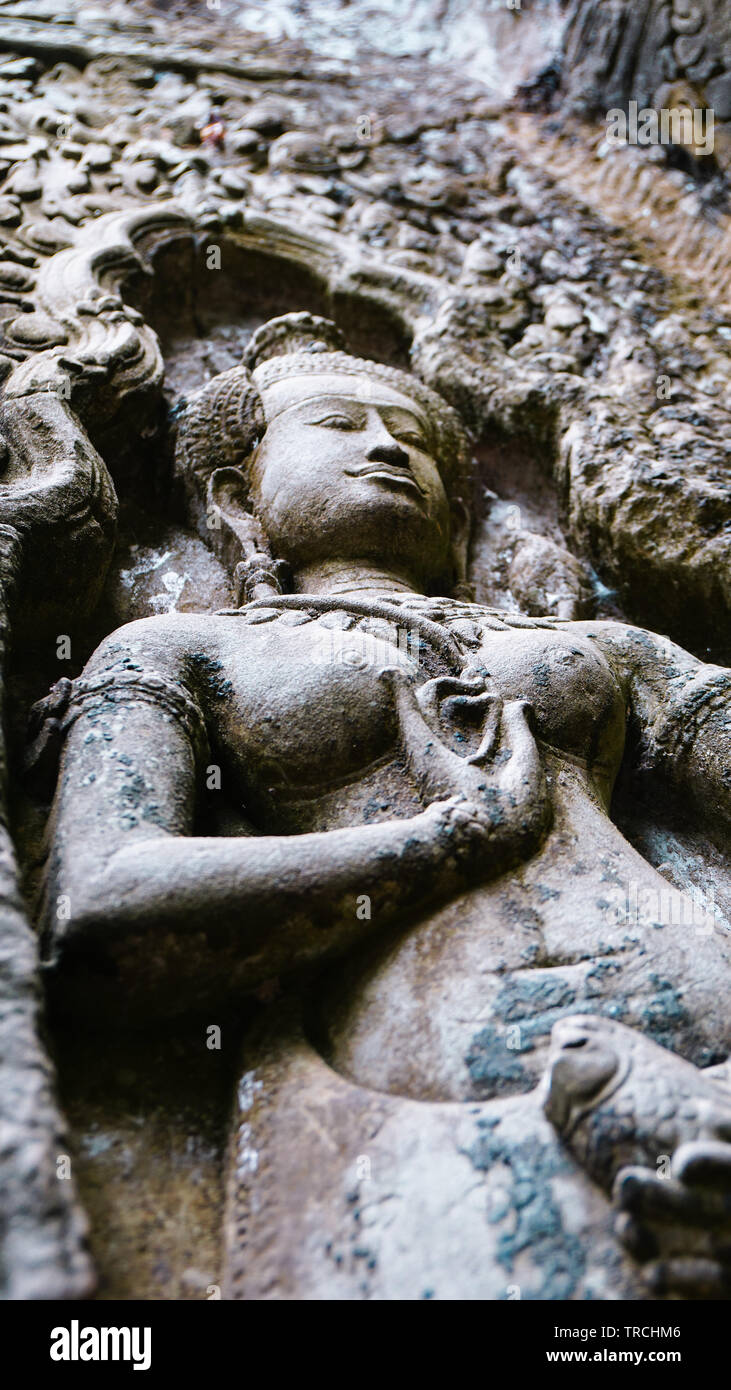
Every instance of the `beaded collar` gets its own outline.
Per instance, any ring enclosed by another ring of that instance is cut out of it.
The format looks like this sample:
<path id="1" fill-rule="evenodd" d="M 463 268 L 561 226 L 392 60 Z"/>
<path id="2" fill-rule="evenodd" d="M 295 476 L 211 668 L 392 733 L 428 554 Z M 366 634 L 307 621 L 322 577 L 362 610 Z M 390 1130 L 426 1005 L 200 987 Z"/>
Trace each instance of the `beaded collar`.
<path id="1" fill-rule="evenodd" d="M 374 631 L 374 623 L 403 626 L 405 622 L 417 630 L 428 648 L 450 671 L 462 673 L 472 654 L 481 645 L 483 633 L 487 630 L 506 632 L 516 628 L 531 629 L 561 629 L 567 620 L 530 616 L 482 606 L 478 604 L 447 597 L 430 597 L 409 593 L 396 593 L 383 599 L 355 598 L 344 595 L 273 594 L 269 597 L 256 599 L 238 608 L 219 610 L 217 616 L 238 616 L 254 626 L 291 615 L 289 621 L 299 624 L 337 614 L 352 618 L 354 624 Z"/>

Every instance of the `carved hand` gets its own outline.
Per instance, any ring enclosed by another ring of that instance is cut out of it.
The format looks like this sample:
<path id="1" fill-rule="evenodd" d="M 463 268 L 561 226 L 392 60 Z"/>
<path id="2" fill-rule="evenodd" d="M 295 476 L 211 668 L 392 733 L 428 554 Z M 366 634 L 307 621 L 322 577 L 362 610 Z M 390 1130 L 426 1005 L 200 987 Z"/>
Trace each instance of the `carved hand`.
<path id="1" fill-rule="evenodd" d="M 685 1297 L 731 1298 L 731 1143 L 712 1138 L 684 1143 L 672 1154 L 669 1176 L 660 1176 L 656 1170 L 643 1166 L 629 1166 L 618 1171 L 613 1188 L 613 1200 L 618 1213 L 615 1231 L 624 1245 L 643 1265 L 644 1278 L 655 1296 L 671 1293 Z"/>
<path id="2" fill-rule="evenodd" d="M 488 865 L 495 871 L 495 856 L 518 859 L 533 848 L 550 819 L 550 802 L 538 749 L 529 725 L 530 706 L 522 699 L 504 703 L 499 695 L 488 690 L 482 678 L 441 677 L 418 686 L 402 672 L 389 667 L 381 676 L 392 684 L 402 745 L 412 775 L 427 802 L 449 798 L 449 810 L 460 856 L 478 871 Z M 466 720 L 476 726 L 476 751 L 461 756 L 448 743 L 450 723 L 453 742 L 465 738 L 458 725 Z M 490 847 L 496 852 L 486 857 L 484 851 Z"/>
<path id="3" fill-rule="evenodd" d="M 679 1293 L 684 1296 L 731 1297 L 731 1094 L 727 1084 L 656 1044 L 634 1029 L 597 1016 L 572 1016 L 555 1025 L 543 1100 L 546 1113 L 579 1161 L 597 1181 L 610 1190 L 616 1213 L 615 1229 L 619 1239 L 643 1267 L 643 1274 L 654 1294 Z"/>

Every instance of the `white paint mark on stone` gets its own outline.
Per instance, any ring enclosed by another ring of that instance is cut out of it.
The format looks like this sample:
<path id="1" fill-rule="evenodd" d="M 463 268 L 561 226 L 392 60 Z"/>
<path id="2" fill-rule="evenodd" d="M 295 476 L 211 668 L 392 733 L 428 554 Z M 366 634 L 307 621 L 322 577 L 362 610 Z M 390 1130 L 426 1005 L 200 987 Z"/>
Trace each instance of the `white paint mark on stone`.
<path id="1" fill-rule="evenodd" d="M 256 1074 L 254 1070 L 244 1073 L 239 1082 L 237 1095 L 239 1110 L 245 1112 L 251 1109 L 257 1094 L 263 1089 L 263 1083 L 256 1078 Z"/>
<path id="2" fill-rule="evenodd" d="M 162 575 L 162 582 L 166 591 L 152 596 L 149 601 L 151 607 L 155 612 L 164 613 L 174 611 L 181 596 L 184 588 L 190 577 L 187 573 L 182 575 L 173 570 L 171 570 Z"/>

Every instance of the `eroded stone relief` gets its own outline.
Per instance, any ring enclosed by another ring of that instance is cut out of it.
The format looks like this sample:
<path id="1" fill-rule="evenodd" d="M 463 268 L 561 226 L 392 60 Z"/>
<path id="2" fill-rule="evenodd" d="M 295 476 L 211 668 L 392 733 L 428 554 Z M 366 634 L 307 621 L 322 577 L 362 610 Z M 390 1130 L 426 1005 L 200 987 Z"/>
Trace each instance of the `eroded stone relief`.
<path id="1" fill-rule="evenodd" d="M 634 1298 L 725 1294 L 731 1109 L 725 991 L 731 908 L 729 824 L 728 221 L 681 172 L 631 149 L 607 154 L 580 103 L 565 118 L 498 106 L 478 83 L 404 64 L 400 92 L 383 101 L 385 69 L 374 60 L 348 72 L 289 43 L 247 42 L 234 57 L 214 16 L 207 33 L 121 13 L 106 22 L 71 4 L 61 38 L 52 16 L 6 4 L 9 61 L 1 66 L 2 555 L 11 750 L 3 860 L 3 996 L 7 1294 L 11 1297 L 100 1296 L 271 1298 Z M 656 227 L 638 243 L 632 203 L 648 184 L 695 246 L 712 248 L 701 276 Z M 67 1134 L 37 1025 L 42 976 Z M 612 177 L 627 182 L 627 210 L 605 207 Z"/>

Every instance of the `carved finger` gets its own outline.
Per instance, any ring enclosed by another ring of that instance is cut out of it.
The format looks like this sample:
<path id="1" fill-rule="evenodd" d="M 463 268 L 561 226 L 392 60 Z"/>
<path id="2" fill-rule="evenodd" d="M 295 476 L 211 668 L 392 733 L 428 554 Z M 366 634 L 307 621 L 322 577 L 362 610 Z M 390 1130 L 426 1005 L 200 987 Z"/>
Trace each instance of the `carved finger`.
<path id="1" fill-rule="evenodd" d="M 420 784 L 423 794 L 429 798 L 443 796 L 447 788 L 451 788 L 455 782 L 455 755 L 448 750 L 425 717 L 413 686 L 395 682 L 395 694 L 404 751 L 412 773 Z"/>
<path id="2" fill-rule="evenodd" d="M 481 740 L 476 752 L 467 758 L 468 763 L 481 768 L 493 758 L 499 735 L 503 710 L 503 702 L 499 696 L 485 696 L 479 697 L 473 697 L 468 703 L 475 705 L 479 702 L 483 705 L 484 716 Z"/>
<path id="3" fill-rule="evenodd" d="M 615 1235 L 627 1251 L 640 1263 L 644 1263 L 658 1255 L 658 1241 L 653 1231 L 646 1225 L 638 1220 L 628 1212 L 622 1211 L 616 1218 L 614 1225 Z"/>
<path id="4" fill-rule="evenodd" d="M 476 673 L 474 680 L 467 680 L 463 677 L 437 677 L 418 687 L 416 691 L 416 698 L 426 718 L 438 727 L 443 702 L 450 703 L 450 698 L 472 696 L 484 693 L 484 679 Z"/>
<path id="5" fill-rule="evenodd" d="M 627 1168 L 619 1170 L 613 1188 L 613 1198 L 619 1208 L 640 1219 L 658 1222 L 678 1224 L 708 1229 L 731 1220 L 731 1195 L 697 1188 L 689 1188 L 672 1178 L 662 1178 L 648 1168 Z"/>
<path id="6" fill-rule="evenodd" d="M 501 725 L 501 745 L 511 753 L 511 767 L 516 779 L 526 779 L 535 780 L 540 774 L 540 761 L 536 744 L 529 722 L 532 715 L 532 708 L 528 702 L 523 700 L 509 701 L 503 706 Z"/>
<path id="7" fill-rule="evenodd" d="M 731 1144 L 711 1140 L 691 1142 L 681 1145 L 673 1155 L 671 1169 L 673 1178 L 692 1188 L 707 1188 L 725 1191 L 731 1193 Z"/>

